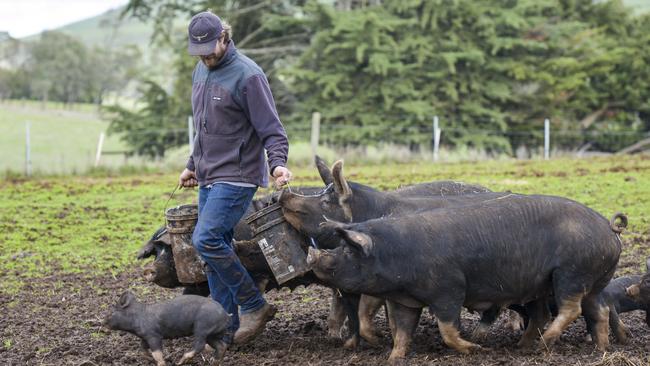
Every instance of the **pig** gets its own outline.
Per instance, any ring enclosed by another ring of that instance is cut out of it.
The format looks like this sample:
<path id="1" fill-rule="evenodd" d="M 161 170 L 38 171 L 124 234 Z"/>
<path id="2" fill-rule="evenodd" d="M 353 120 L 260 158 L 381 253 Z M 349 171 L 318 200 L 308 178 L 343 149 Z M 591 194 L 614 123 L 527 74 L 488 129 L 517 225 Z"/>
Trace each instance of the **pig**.
<path id="1" fill-rule="evenodd" d="M 609 325 L 612 330 L 615 337 L 618 342 L 623 344 L 627 343 L 629 332 L 624 324 L 619 318 L 619 314 L 635 310 L 644 310 L 646 313 L 646 322 L 650 327 L 650 319 L 648 316 L 650 308 L 650 302 L 644 302 L 640 299 L 634 299 L 627 296 L 626 289 L 640 282 L 642 277 L 638 275 L 631 275 L 619 277 L 611 281 L 603 291 L 601 295 L 605 303 L 609 308 Z M 590 334 L 592 326 L 587 324 Z"/>
<path id="2" fill-rule="evenodd" d="M 650 258 L 648 258 L 646 262 L 646 273 L 638 279 L 634 280 L 633 284 L 627 286 L 625 291 L 627 296 L 629 296 L 635 303 L 640 305 L 639 309 L 646 310 L 646 324 L 650 327 Z"/>
<path id="3" fill-rule="evenodd" d="M 132 292 L 128 291 L 122 294 L 118 302 L 107 317 L 105 323 L 110 329 L 126 331 L 136 335 L 141 339 L 141 349 L 146 352 L 150 351 L 158 366 L 166 365 L 162 351 L 162 340 L 177 338 L 194 335 L 193 349 L 185 353 L 177 364 L 181 365 L 189 361 L 198 353 L 203 352 L 207 342 L 215 351 L 214 355 L 217 362 L 221 361 L 227 349 L 227 343 L 222 341 L 227 332 L 231 319 L 221 305 L 209 298 L 195 295 L 182 295 L 168 301 L 149 305 L 140 303 Z"/>
<path id="4" fill-rule="evenodd" d="M 632 275 L 619 277 L 610 281 L 600 295 L 602 303 L 606 305 L 609 311 L 609 326 L 617 342 L 623 344 L 627 344 L 629 333 L 626 326 L 619 318 L 619 314 L 636 310 L 642 310 L 646 312 L 646 321 L 650 327 L 650 319 L 648 316 L 649 304 L 645 304 L 630 298 L 626 292 L 627 288 L 640 282 L 642 277 L 639 275 Z M 499 312 L 485 311 L 478 326 L 473 333 L 473 338 L 484 338 L 488 327 L 496 318 Z M 521 319 L 522 324 L 527 324 L 528 320 L 528 315 L 524 307 L 515 305 L 511 311 L 510 319 Z M 595 337 L 595 331 L 593 322 L 589 319 L 586 319 L 587 333 L 587 341 L 591 342 Z M 551 296 L 548 300 L 549 311 L 552 315 L 556 316 L 558 310 L 555 302 Z"/>
<path id="5" fill-rule="evenodd" d="M 646 262 L 646 273 L 641 277 L 639 281 L 631 285 L 626 288 L 626 294 L 633 299 L 650 305 L 650 258 L 648 258 Z"/>
<path id="6" fill-rule="evenodd" d="M 446 180 L 421 183 L 402 187 L 391 192 L 401 196 L 441 196 L 458 195 L 491 192 L 488 188 L 475 184 L 471 184 L 463 182 Z M 330 169 L 325 161 L 317 155 L 315 155 L 315 164 L 321 178 L 326 185 L 333 184 L 335 179 L 333 172 L 334 169 Z M 359 185 L 368 188 L 372 189 L 367 186 Z"/>
<path id="7" fill-rule="evenodd" d="M 530 346 L 539 332 L 543 332 L 543 344 L 550 345 L 558 339 L 562 331 L 582 313 L 594 322 L 597 347 L 603 351 L 608 345 L 607 328 L 608 310 L 599 297 L 615 271 L 621 251 L 621 243 L 614 222 L 618 214 L 610 221 L 582 204 L 564 198 L 551 196 L 528 196 L 512 194 L 499 199 L 462 207 L 444 208 L 395 217 L 375 219 L 360 223 L 327 222 L 322 225 L 323 235 L 338 239 L 340 243 L 335 249 L 309 249 L 307 260 L 315 274 L 325 282 L 350 293 L 368 294 L 386 299 L 394 344 L 389 361 L 394 362 L 404 359 L 423 307 L 428 307 L 438 320 L 438 327 L 446 344 L 462 353 L 478 350 L 480 346 L 462 339 L 455 324 L 463 306 L 471 310 L 483 310 L 515 304 L 525 304 L 530 320 L 519 345 Z M 548 318 L 546 298 L 552 294 L 560 311 L 547 330 L 543 331 Z"/>
<path id="8" fill-rule="evenodd" d="M 338 245 L 338 238 L 331 239 L 319 226 L 328 219 L 350 222 L 360 222 L 385 216 L 396 216 L 426 210 L 448 207 L 458 207 L 484 201 L 498 199 L 507 196 L 510 192 L 484 192 L 488 189 L 479 186 L 450 181 L 425 183 L 395 191 L 382 192 L 360 184 L 347 181 L 343 174 L 343 161 L 337 161 L 330 170 L 323 167 L 321 161 L 319 170 L 324 182 L 330 182 L 324 191 L 315 195 L 302 195 L 293 192 L 283 191 L 278 199 L 286 219 L 292 226 L 305 235 L 313 238 L 320 248 L 331 248 Z M 378 309 L 383 304 L 383 300 L 363 295 L 359 302 L 359 310 L 360 328 L 358 337 L 354 327 L 350 328 L 352 335 L 346 342 L 346 347 L 351 348 L 357 346 L 359 336 L 372 344 L 379 343 L 372 320 Z M 336 317 L 332 316 L 328 319 L 329 329 L 336 329 Z M 333 305 L 330 315 L 341 315 Z M 448 196 L 441 196 L 444 192 Z"/>

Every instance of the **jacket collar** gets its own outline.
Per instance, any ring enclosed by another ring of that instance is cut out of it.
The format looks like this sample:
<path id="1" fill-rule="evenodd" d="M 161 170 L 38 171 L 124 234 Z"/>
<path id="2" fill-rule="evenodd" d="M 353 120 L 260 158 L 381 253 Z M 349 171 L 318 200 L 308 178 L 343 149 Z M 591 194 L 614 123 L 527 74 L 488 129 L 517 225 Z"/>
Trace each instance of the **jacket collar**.
<path id="1" fill-rule="evenodd" d="M 227 65 L 233 61 L 237 54 L 237 48 L 236 48 L 233 40 L 231 39 L 228 44 L 227 47 L 226 52 L 219 62 L 217 64 L 215 68 L 216 69 L 222 68 L 223 67 Z"/>

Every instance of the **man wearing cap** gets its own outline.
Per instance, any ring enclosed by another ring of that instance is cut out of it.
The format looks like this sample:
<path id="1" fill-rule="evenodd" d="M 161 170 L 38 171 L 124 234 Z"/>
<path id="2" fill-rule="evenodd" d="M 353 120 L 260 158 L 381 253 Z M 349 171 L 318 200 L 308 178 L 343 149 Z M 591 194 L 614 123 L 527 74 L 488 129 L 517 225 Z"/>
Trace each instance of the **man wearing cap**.
<path id="1" fill-rule="evenodd" d="M 292 173 L 286 168 L 288 149 L 288 139 L 279 118 L 266 76 L 256 63 L 238 51 L 230 37 L 230 27 L 212 12 L 203 12 L 194 16 L 189 25 L 188 54 L 201 57 L 193 72 L 192 105 L 195 130 L 194 150 L 179 178 L 179 184 L 185 187 L 199 186 L 199 216 L 192 238 L 194 246 L 206 264 L 206 274 L 212 298 L 220 303 L 232 316 L 231 332 L 221 341 L 225 348 L 233 341 L 239 344 L 247 342 L 262 331 L 267 321 L 273 318 L 277 308 L 267 303 L 232 248 L 233 229 L 248 207 L 258 187 L 267 187 L 269 171 L 278 187 L 288 183 Z M 265 162 L 264 149 L 269 163 Z"/>

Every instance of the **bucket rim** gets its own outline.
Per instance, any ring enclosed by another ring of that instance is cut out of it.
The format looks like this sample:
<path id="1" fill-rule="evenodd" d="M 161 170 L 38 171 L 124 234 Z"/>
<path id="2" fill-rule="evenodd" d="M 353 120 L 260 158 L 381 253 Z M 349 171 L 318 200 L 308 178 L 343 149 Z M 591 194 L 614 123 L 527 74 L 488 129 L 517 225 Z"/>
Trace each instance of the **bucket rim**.
<path id="1" fill-rule="evenodd" d="M 169 208 L 165 210 L 165 217 L 168 219 L 172 218 L 173 219 L 195 218 L 198 217 L 198 204 L 184 204 Z M 191 208 L 193 209 L 191 213 L 180 214 L 176 214 L 172 211 L 182 209 L 184 208 Z"/>
<path id="2" fill-rule="evenodd" d="M 249 224 L 263 216 L 264 216 L 270 213 L 278 210 L 282 208 L 280 204 L 276 202 L 253 213 L 246 217 L 245 220 L 246 223 Z"/>

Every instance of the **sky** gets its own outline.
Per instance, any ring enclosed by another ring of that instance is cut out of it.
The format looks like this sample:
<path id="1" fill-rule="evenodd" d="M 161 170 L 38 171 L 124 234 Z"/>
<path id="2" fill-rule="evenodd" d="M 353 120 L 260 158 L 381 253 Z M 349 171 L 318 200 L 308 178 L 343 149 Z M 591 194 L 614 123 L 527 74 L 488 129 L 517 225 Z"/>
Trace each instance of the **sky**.
<path id="1" fill-rule="evenodd" d="M 0 0 L 0 31 L 8 31 L 13 38 L 20 38 L 39 33 L 44 30 L 48 30 L 101 14 L 108 10 L 127 4 L 129 0 Z"/>

